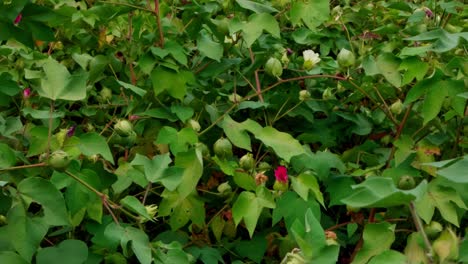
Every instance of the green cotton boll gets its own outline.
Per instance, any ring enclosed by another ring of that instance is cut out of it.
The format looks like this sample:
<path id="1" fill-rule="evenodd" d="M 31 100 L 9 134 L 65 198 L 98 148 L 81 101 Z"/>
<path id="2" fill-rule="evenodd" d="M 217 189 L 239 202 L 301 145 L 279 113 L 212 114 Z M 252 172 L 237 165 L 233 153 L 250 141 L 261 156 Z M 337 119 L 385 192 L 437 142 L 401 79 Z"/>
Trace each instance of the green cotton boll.
<path id="1" fill-rule="evenodd" d="M 342 48 L 337 56 L 337 61 L 340 67 L 344 67 L 344 68 L 352 66 L 355 64 L 355 55 L 350 51 L 344 48 Z"/>
<path id="2" fill-rule="evenodd" d="M 265 65 L 265 70 L 267 73 L 268 74 L 275 77 L 279 77 L 281 76 L 283 72 L 283 68 L 281 63 L 278 59 L 274 58 L 270 58 Z"/>
<path id="3" fill-rule="evenodd" d="M 115 125 L 114 126 L 114 130 L 118 135 L 123 136 L 129 136 L 133 131 L 133 125 L 128 120 L 122 119 L 118 121 L 117 121 Z"/>

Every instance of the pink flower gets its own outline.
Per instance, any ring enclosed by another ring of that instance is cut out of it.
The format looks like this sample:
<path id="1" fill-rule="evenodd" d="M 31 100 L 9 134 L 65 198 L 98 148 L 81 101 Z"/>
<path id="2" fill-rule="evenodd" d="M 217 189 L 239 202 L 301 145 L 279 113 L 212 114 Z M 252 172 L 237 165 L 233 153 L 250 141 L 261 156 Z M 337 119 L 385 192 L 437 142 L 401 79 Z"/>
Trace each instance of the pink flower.
<path id="1" fill-rule="evenodd" d="M 286 167 L 282 166 L 278 166 L 276 170 L 275 168 L 274 174 L 275 172 L 275 177 L 278 182 L 287 183 L 288 181 L 288 176 Z"/>
<path id="2" fill-rule="evenodd" d="M 136 115 L 131 115 L 129 118 L 130 121 L 132 121 L 140 119 L 140 116 Z"/>
<path id="3" fill-rule="evenodd" d="M 14 22 L 15 25 L 17 25 L 21 22 L 22 18 L 22 14 L 21 13 L 19 14 L 18 15 L 15 19 Z"/>
<path id="4" fill-rule="evenodd" d="M 434 16 L 433 12 L 428 8 L 426 6 L 424 9 L 426 16 L 426 17 L 431 18 L 435 17 Z"/>
<path id="5" fill-rule="evenodd" d="M 23 90 L 23 97 L 26 99 L 30 97 L 32 92 L 31 93 L 31 88 L 27 88 Z"/>

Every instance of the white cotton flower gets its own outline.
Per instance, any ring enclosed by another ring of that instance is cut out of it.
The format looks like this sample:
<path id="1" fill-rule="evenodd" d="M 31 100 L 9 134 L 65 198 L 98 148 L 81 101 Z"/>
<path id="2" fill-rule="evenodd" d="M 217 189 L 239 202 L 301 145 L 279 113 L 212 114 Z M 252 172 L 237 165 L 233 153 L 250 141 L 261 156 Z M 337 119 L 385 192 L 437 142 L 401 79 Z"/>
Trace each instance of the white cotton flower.
<path id="1" fill-rule="evenodd" d="M 304 64 L 303 66 L 305 70 L 309 70 L 313 68 L 313 67 L 322 60 L 319 58 L 319 54 L 318 54 L 311 50 L 307 50 L 303 51 Z"/>

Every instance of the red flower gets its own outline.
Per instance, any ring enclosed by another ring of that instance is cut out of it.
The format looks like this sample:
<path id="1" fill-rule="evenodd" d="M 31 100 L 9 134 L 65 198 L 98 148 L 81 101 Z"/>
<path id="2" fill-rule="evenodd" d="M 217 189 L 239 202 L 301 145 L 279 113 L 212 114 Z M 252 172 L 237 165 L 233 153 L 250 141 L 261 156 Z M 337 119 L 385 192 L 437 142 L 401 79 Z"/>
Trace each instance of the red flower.
<path id="1" fill-rule="evenodd" d="M 275 172 L 275 177 L 278 182 L 287 183 L 288 181 L 288 176 L 286 167 L 282 166 L 278 166 L 276 170 L 275 168 L 274 174 Z"/>
<path id="2" fill-rule="evenodd" d="M 21 13 L 19 14 L 18 15 L 15 19 L 14 22 L 15 25 L 17 25 L 21 22 L 22 18 L 22 14 Z"/>

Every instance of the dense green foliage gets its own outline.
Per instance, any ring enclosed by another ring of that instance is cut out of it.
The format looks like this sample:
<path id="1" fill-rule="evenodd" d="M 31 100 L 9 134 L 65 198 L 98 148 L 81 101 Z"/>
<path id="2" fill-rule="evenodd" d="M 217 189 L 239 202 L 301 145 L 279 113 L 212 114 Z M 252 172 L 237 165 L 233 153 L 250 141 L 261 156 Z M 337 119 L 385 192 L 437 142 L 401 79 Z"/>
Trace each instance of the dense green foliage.
<path id="1" fill-rule="evenodd" d="M 468 51 L 468 10 L 461 0 L 366 1 L 302 0 L 251 1 L 247 0 L 106 0 L 0 0 L 0 263 L 207 263 L 447 263 L 468 262 L 467 218 L 468 202 Z"/>

